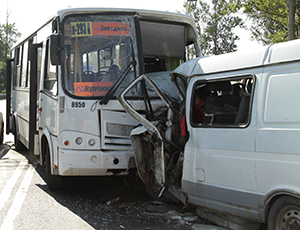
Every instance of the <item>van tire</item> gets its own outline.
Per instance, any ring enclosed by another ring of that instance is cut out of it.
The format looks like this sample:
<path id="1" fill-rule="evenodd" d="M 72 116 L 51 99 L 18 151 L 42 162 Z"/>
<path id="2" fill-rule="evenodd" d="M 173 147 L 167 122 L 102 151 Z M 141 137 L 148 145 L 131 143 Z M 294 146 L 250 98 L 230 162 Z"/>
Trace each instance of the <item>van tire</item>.
<path id="1" fill-rule="evenodd" d="M 52 175 L 51 172 L 51 165 L 50 152 L 48 144 L 45 149 L 46 153 L 45 151 L 46 157 L 45 164 L 46 178 L 46 182 L 48 186 L 49 190 L 51 190 L 51 191 L 63 189 L 63 179 L 61 176 L 57 175 Z"/>
<path id="2" fill-rule="evenodd" d="M 278 198 L 271 207 L 269 213 L 267 222 L 268 228 L 268 230 L 294 229 L 300 229 L 300 200 L 294 197 L 285 196 L 281 196 L 283 197 Z"/>

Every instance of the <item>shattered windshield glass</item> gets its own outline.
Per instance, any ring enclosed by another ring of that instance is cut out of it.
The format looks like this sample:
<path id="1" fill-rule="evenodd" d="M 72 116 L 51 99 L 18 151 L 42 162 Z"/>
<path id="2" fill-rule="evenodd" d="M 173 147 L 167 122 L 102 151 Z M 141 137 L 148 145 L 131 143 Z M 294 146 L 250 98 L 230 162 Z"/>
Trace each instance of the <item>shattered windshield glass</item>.
<path id="1" fill-rule="evenodd" d="M 129 16 L 107 15 L 101 15 L 93 16 L 83 16 L 69 17 L 64 23 L 64 31 L 65 53 L 66 57 L 65 62 L 65 72 L 64 79 L 65 89 L 72 95 L 83 97 L 104 97 L 117 80 L 134 60 L 134 46 L 136 46 L 133 38 L 135 38 L 135 32 L 133 24 L 133 18 Z M 132 66 L 130 70 L 126 72 L 127 74 L 120 87 L 115 93 L 115 96 L 123 88 L 134 79 L 135 75 L 134 66 Z"/>
<path id="2" fill-rule="evenodd" d="M 161 92 L 167 96 L 169 100 L 175 101 L 173 100 L 179 101 L 181 100 L 177 91 L 172 81 L 171 80 L 170 72 L 166 71 L 161 71 L 163 72 L 157 72 L 149 73 L 145 74 L 148 78 L 152 80 L 157 87 L 161 90 Z M 150 98 L 156 96 L 156 93 L 153 88 L 147 85 L 146 86 L 147 90 Z"/>

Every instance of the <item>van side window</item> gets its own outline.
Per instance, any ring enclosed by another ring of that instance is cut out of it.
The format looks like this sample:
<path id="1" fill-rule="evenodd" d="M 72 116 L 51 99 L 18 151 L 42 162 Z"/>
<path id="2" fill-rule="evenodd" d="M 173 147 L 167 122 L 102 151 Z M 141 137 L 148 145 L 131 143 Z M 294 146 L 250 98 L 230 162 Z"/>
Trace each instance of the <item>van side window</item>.
<path id="1" fill-rule="evenodd" d="M 247 125 L 250 120 L 250 112 L 251 98 L 254 79 L 253 76 L 247 75 L 239 78 L 223 79 L 215 81 L 197 82 L 194 87 L 192 96 L 191 109 L 191 121 L 192 125 L 210 126 L 214 127 L 221 126 L 236 126 L 238 127 Z"/>

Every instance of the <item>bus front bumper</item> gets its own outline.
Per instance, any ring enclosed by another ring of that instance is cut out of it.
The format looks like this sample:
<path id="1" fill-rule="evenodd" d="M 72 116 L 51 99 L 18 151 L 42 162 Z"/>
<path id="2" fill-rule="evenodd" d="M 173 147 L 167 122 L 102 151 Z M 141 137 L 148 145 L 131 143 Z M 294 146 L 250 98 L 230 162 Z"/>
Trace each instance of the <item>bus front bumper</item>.
<path id="1" fill-rule="evenodd" d="M 132 152 L 124 151 L 98 151 L 70 150 L 60 149 L 58 156 L 58 170 L 55 170 L 59 175 L 64 176 L 98 176 L 121 175 L 127 175 L 130 168 L 135 168 L 135 161 L 134 156 Z"/>

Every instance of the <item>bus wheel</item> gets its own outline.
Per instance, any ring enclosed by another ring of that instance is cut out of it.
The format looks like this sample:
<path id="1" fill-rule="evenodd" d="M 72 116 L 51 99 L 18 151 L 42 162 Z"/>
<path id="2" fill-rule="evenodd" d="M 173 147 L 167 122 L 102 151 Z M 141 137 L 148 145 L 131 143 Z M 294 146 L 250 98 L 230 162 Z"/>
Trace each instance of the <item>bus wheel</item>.
<path id="1" fill-rule="evenodd" d="M 51 167 L 50 152 L 48 144 L 46 147 L 46 153 L 45 151 L 46 157 L 45 166 L 46 176 L 46 180 L 49 190 L 56 190 L 63 189 L 63 179 L 61 176 L 57 175 L 52 175 L 51 172 Z"/>
<path id="2" fill-rule="evenodd" d="M 268 219 L 268 230 L 280 230 L 284 229 L 289 230 L 300 229 L 300 200 L 296 198 L 287 196 L 283 196 L 283 197 L 278 198 L 272 206 L 269 212 Z"/>

